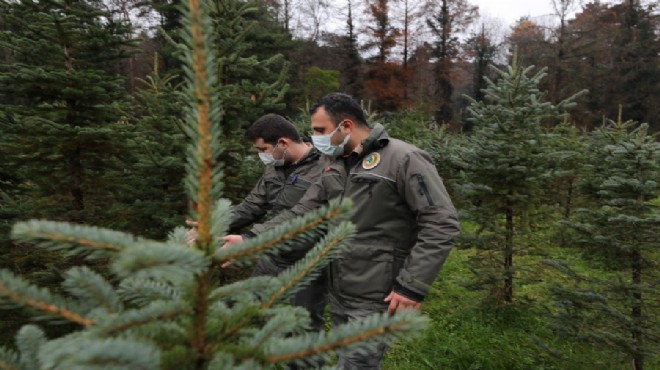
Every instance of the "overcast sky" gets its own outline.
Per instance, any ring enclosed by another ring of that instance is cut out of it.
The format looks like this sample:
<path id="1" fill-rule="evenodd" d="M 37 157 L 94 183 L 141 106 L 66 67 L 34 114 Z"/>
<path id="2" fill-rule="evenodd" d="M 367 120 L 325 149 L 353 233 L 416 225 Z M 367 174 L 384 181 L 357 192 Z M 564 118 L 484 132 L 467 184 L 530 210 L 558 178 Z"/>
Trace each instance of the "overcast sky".
<path id="1" fill-rule="evenodd" d="M 469 3 L 479 6 L 480 14 L 490 17 L 499 19 L 507 25 L 512 25 L 517 20 L 524 16 L 528 16 L 532 18 L 551 15 L 554 13 L 551 0 L 469 0 Z"/>

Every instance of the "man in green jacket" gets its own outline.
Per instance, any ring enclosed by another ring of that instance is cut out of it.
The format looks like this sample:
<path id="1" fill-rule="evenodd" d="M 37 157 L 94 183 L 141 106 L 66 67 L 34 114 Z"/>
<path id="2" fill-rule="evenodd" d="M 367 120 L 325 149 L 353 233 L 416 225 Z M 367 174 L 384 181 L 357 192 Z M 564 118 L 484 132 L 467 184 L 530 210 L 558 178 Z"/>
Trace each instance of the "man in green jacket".
<path id="1" fill-rule="evenodd" d="M 323 97 L 311 110 L 312 141 L 320 151 L 337 160 L 325 169 L 319 181 L 313 184 L 297 205 L 273 218 L 266 226 L 275 225 L 291 217 L 305 213 L 335 198 L 351 198 L 354 204 L 353 224 L 358 228 L 349 248 L 340 256 L 331 262 L 329 270 L 329 296 L 331 315 L 334 324 L 344 323 L 386 311 L 390 313 L 403 309 L 418 309 L 451 249 L 459 230 L 459 223 L 456 211 L 429 155 L 412 145 L 388 136 L 383 126 L 379 124 L 370 127 L 360 106 L 348 95 L 336 93 Z M 339 354 L 338 363 L 340 369 L 378 369 L 387 346 L 382 345 L 372 351 Z"/>
<path id="2" fill-rule="evenodd" d="M 230 233 L 239 233 L 245 226 L 252 225 L 251 229 L 242 235 L 250 237 L 264 230 L 262 224 L 254 222 L 266 222 L 280 213 L 293 207 L 307 191 L 312 183 L 319 179 L 323 171 L 332 161 L 310 144 L 303 142 L 294 125 L 283 117 L 275 114 L 266 114 L 256 121 L 245 131 L 245 138 L 252 143 L 266 167 L 263 174 L 252 190 L 241 203 L 233 208 L 233 215 L 229 229 Z M 324 311 L 327 300 L 325 282 L 322 276 L 295 294 L 291 304 L 309 309 L 313 329 L 320 330 L 324 328 Z M 309 248 L 304 245 L 276 255 L 266 256 L 258 261 L 253 272 L 253 276 L 276 276 L 302 258 Z M 228 235 L 221 239 L 229 246 L 242 237 L 237 235 Z"/>

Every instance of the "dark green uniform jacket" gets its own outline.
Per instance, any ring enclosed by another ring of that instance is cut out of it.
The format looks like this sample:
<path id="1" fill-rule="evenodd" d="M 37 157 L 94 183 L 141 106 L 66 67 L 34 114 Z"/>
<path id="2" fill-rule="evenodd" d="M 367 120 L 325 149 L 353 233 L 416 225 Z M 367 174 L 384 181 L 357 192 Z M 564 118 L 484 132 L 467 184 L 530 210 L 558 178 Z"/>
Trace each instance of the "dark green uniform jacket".
<path id="1" fill-rule="evenodd" d="M 331 162 L 329 158 L 319 152 L 316 148 L 312 147 L 306 156 L 301 159 L 298 163 L 284 166 L 267 166 L 262 176 L 252 190 L 240 204 L 233 208 L 233 216 L 230 226 L 230 233 L 235 233 L 242 228 L 257 221 L 267 221 L 279 213 L 296 205 L 311 185 L 319 179 L 323 171 Z M 303 256 L 306 251 L 297 252 L 294 250 L 273 258 L 278 265 L 289 265 Z M 264 231 L 262 224 L 255 224 L 248 234 L 255 234 Z M 296 249 L 305 249 L 301 247 Z"/>
<path id="2" fill-rule="evenodd" d="M 352 219 L 358 229 L 349 249 L 330 264 L 330 289 L 347 307 L 362 308 L 387 305 L 382 301 L 392 290 L 417 301 L 423 300 L 448 255 L 459 230 L 459 221 L 454 207 L 430 157 L 426 152 L 399 140 L 389 138 L 382 125 L 376 123 L 368 138 L 362 143 L 363 151 L 359 154 L 353 153 L 342 161 L 335 162 L 324 170 L 321 180 L 313 185 L 297 205 L 290 210 L 280 213 L 273 221 L 274 225 L 287 218 L 304 213 L 337 197 L 348 197 L 354 202 L 354 215 Z"/>

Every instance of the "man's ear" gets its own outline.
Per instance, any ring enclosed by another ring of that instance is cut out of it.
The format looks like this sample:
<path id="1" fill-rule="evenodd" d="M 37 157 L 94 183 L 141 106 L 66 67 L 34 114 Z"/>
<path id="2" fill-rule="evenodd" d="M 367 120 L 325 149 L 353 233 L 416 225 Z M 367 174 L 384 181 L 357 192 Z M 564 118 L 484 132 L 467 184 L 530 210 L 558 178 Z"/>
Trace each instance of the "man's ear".
<path id="1" fill-rule="evenodd" d="M 348 119 L 344 119 L 340 124 L 341 127 L 343 127 L 343 133 L 347 135 L 352 133 L 356 126 L 354 122 L 352 120 Z"/>
<path id="2" fill-rule="evenodd" d="M 278 138 L 277 144 L 280 148 L 284 150 L 288 149 L 288 148 L 290 144 L 290 139 L 282 137 L 284 138 Z"/>

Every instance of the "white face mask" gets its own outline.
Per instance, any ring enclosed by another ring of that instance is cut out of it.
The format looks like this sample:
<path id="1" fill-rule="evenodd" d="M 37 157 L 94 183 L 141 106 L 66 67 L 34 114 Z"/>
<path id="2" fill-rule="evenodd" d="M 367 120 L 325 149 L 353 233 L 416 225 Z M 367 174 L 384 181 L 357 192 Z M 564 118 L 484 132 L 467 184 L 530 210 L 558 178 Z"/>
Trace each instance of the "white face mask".
<path id="1" fill-rule="evenodd" d="M 350 135 L 346 135 L 342 143 L 336 146 L 331 144 L 331 138 L 339 128 L 339 124 L 334 131 L 329 134 L 325 135 L 312 135 L 311 138 L 314 146 L 321 152 L 329 156 L 334 159 L 344 155 L 344 148 L 350 137 Z"/>
<path id="2" fill-rule="evenodd" d="M 259 157 L 263 163 L 267 166 L 272 164 L 274 166 L 283 166 L 285 163 L 285 159 L 286 151 L 285 149 L 283 153 L 281 159 L 274 159 L 272 152 L 270 153 L 258 153 Z M 273 153 L 276 148 L 277 148 L 277 144 L 273 149 Z"/>

